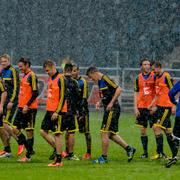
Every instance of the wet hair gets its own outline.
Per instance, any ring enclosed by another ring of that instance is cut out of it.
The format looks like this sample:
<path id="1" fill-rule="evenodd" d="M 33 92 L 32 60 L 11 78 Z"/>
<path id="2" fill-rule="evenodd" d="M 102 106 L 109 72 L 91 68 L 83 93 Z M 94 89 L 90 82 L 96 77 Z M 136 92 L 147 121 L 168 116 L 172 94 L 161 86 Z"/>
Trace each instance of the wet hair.
<path id="1" fill-rule="evenodd" d="M 150 64 L 152 67 L 155 63 L 155 61 L 151 61 Z"/>
<path id="2" fill-rule="evenodd" d="M 19 63 L 23 63 L 24 65 L 28 65 L 30 68 L 31 64 L 31 63 L 29 59 L 27 58 L 21 57 L 18 62 Z"/>
<path id="3" fill-rule="evenodd" d="M 144 61 L 149 61 L 149 62 L 151 61 L 147 58 L 142 58 L 144 59 L 141 59 L 139 64 L 141 67 Z"/>
<path id="4" fill-rule="evenodd" d="M 48 67 L 52 68 L 52 67 L 56 65 L 55 62 L 50 59 L 49 59 L 45 61 L 44 60 L 43 67 L 43 68 Z"/>
<path id="5" fill-rule="evenodd" d="M 66 63 L 64 67 L 64 72 L 67 73 L 71 73 L 73 69 L 73 67 L 72 63 Z"/>
<path id="6" fill-rule="evenodd" d="M 88 68 L 86 72 L 87 77 L 89 74 L 94 74 L 92 73 L 98 72 L 98 68 L 94 66 L 92 66 Z"/>
<path id="7" fill-rule="evenodd" d="M 4 54 L 1 56 L 0 57 L 1 60 L 3 58 L 8 59 L 9 62 L 11 58 L 10 57 L 8 54 Z"/>
<path id="8" fill-rule="evenodd" d="M 77 70 L 79 70 L 79 66 L 77 64 L 73 63 L 72 66 L 77 68 Z"/>
<path id="9" fill-rule="evenodd" d="M 154 63 L 154 67 L 160 67 L 161 69 L 162 65 L 159 61 L 158 61 Z"/>

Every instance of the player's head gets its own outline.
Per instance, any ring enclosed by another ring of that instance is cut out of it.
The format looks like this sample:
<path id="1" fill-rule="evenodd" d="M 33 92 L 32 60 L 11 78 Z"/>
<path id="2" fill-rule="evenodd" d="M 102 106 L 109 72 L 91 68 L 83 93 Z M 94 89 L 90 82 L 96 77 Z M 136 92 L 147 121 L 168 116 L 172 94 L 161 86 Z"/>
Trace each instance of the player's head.
<path id="1" fill-rule="evenodd" d="M 71 64 L 72 63 L 72 59 L 71 61 L 70 57 L 67 57 L 63 59 L 61 65 L 62 70 L 64 71 L 64 68 L 66 64 Z"/>
<path id="2" fill-rule="evenodd" d="M 76 79 L 78 78 L 79 74 L 79 68 L 77 64 L 72 64 L 73 66 L 72 73 L 72 77 Z"/>
<path id="3" fill-rule="evenodd" d="M 162 64 L 161 63 L 157 61 L 157 62 L 154 63 L 154 72 L 156 75 L 160 75 L 162 72 Z"/>
<path id="4" fill-rule="evenodd" d="M 88 68 L 86 72 L 86 75 L 91 79 L 94 81 L 98 81 L 100 79 L 99 70 L 94 66 L 92 66 Z"/>
<path id="5" fill-rule="evenodd" d="M 23 73 L 26 73 L 29 69 L 31 65 L 31 61 L 30 63 L 29 59 L 23 57 L 21 58 L 20 58 L 18 62 L 18 66 L 19 70 Z"/>
<path id="6" fill-rule="evenodd" d="M 72 75 L 73 66 L 72 63 L 66 63 L 64 67 L 64 74 L 68 74 Z"/>
<path id="7" fill-rule="evenodd" d="M 140 62 L 140 67 L 141 65 L 142 72 L 147 73 L 151 72 L 150 71 L 151 66 L 150 65 L 150 60 L 146 58 L 143 58 Z"/>
<path id="8" fill-rule="evenodd" d="M 47 60 L 43 63 L 43 68 L 46 73 L 50 76 L 52 76 L 57 72 L 56 67 L 56 66 L 55 62 L 49 59 Z"/>
<path id="9" fill-rule="evenodd" d="M 8 54 L 4 54 L 0 57 L 0 61 L 2 68 L 7 68 L 9 66 L 11 62 L 10 63 L 11 59 L 10 56 Z"/>

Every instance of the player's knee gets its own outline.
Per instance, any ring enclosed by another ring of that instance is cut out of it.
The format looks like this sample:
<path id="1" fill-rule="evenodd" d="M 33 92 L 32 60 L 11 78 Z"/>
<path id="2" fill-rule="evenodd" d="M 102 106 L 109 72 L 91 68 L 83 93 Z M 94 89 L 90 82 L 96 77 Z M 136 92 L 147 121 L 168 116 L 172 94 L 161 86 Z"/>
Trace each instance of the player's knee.
<path id="1" fill-rule="evenodd" d="M 153 129 L 155 135 L 157 135 L 161 133 L 161 128 L 153 125 L 152 129 Z"/>
<path id="2" fill-rule="evenodd" d="M 33 130 L 30 130 L 26 131 L 26 133 L 28 138 L 32 138 L 34 134 L 34 131 Z"/>
<path id="3" fill-rule="evenodd" d="M 141 136 L 146 136 L 147 134 L 147 128 L 141 128 Z"/>

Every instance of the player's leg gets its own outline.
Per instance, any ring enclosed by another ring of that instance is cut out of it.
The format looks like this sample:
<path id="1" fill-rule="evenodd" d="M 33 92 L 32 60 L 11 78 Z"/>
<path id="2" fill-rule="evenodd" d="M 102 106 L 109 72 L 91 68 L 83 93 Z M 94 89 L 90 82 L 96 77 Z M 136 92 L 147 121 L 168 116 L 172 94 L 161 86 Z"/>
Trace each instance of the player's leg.
<path id="1" fill-rule="evenodd" d="M 141 156 L 141 158 L 147 158 L 148 156 L 148 139 L 147 132 L 147 128 L 142 127 L 140 131 L 141 131 L 141 142 L 143 149 L 144 152 L 143 153 Z"/>
<path id="2" fill-rule="evenodd" d="M 91 157 L 91 147 L 92 141 L 91 134 L 88 132 L 83 134 L 85 134 L 85 136 L 87 151 L 85 155 L 84 153 L 83 159 L 90 159 Z"/>
<path id="3" fill-rule="evenodd" d="M 61 157 L 62 149 L 62 127 L 61 129 L 62 125 L 62 119 L 60 116 L 58 119 L 52 122 L 52 131 L 54 135 L 55 143 L 55 147 L 56 151 L 55 155 L 54 162 L 53 162 L 47 165 L 50 167 L 54 167 L 63 166 L 62 161 L 62 155 Z"/>
<path id="4" fill-rule="evenodd" d="M 52 153 L 49 157 L 49 160 L 54 160 L 56 152 L 55 143 L 55 142 L 54 135 L 53 137 L 50 133 L 49 135 L 49 130 L 53 129 L 52 128 L 52 124 L 51 117 L 53 113 L 54 112 L 47 111 L 41 124 L 40 134 L 43 139 L 53 148 L 53 152 Z"/>
<path id="5" fill-rule="evenodd" d="M 92 138 L 90 133 L 89 118 L 89 114 L 88 112 L 85 116 L 85 132 L 86 144 L 87 150 L 86 155 L 86 159 L 90 159 L 91 157 L 91 152 Z"/>
<path id="6" fill-rule="evenodd" d="M 160 123 L 161 120 L 163 116 L 164 112 L 162 108 L 161 107 L 157 107 L 157 109 L 154 115 L 154 118 L 156 118 L 156 120 L 154 120 L 154 123 L 152 127 L 155 137 L 156 141 L 156 152 L 158 154 L 156 154 L 150 158 L 153 160 L 155 160 L 165 156 L 163 148 L 163 138 L 162 129 L 161 129 L 162 127 Z"/>
<path id="7" fill-rule="evenodd" d="M 5 130 L 8 132 L 9 136 L 15 138 L 13 139 L 17 140 L 17 136 L 14 134 L 13 129 L 9 124 L 5 123 L 3 123 L 4 125 Z M 10 140 L 10 139 L 9 138 L 9 140 Z M 9 143 L 10 145 L 10 142 Z"/>
<path id="8" fill-rule="evenodd" d="M 34 130 L 36 118 L 37 113 L 37 109 L 31 109 L 30 111 L 28 123 L 26 130 L 27 138 L 27 144 L 30 155 L 36 154 L 35 153 L 35 152 L 33 148 L 34 144 Z"/>
<path id="9" fill-rule="evenodd" d="M 69 140 L 68 142 L 69 136 L 69 134 L 66 130 L 65 137 L 65 145 L 66 147 L 65 152 L 64 150 L 61 154 L 62 158 L 64 158 L 68 157 L 69 153 Z"/>
<path id="10" fill-rule="evenodd" d="M 141 142 L 143 149 L 143 154 L 139 157 L 142 158 L 147 158 L 148 156 L 148 137 L 147 132 L 148 120 L 150 115 L 148 110 L 143 108 L 144 109 L 139 109 L 140 114 L 136 119 L 136 123 L 139 128 L 140 126 L 140 136 Z"/>
<path id="11" fill-rule="evenodd" d="M 128 162 L 130 162 L 133 158 L 136 151 L 137 150 L 133 147 L 129 146 L 125 140 L 120 136 L 114 133 L 110 133 L 109 135 L 110 139 L 114 141 L 115 143 L 119 145 L 123 148 L 124 148 L 124 149 L 127 153 L 128 158 Z"/>
<path id="12" fill-rule="evenodd" d="M 68 158 L 70 158 L 71 159 L 74 155 L 74 151 L 75 137 L 75 133 L 73 132 L 68 132 L 68 139 L 69 151 L 68 155 L 69 153 Z"/>
<path id="13" fill-rule="evenodd" d="M 87 151 L 86 152 L 83 156 L 82 158 L 85 159 L 90 159 L 91 157 L 91 136 L 89 126 L 89 113 L 87 112 L 86 114 L 81 116 L 78 118 L 79 132 L 84 134 L 85 135 L 86 147 Z"/>
<path id="14" fill-rule="evenodd" d="M 11 125 L 12 121 L 12 119 L 16 111 L 17 107 L 17 103 L 14 103 L 12 108 L 10 109 L 5 109 L 3 122 L 4 126 L 4 127 L 9 134 L 11 136 L 16 140 L 17 140 L 17 136 L 13 133 L 12 123 Z"/>
<path id="15" fill-rule="evenodd" d="M 4 150 L 1 150 L 0 153 L 0 158 L 5 157 L 10 157 L 11 155 L 11 150 L 9 142 L 8 144 L 9 140 L 10 137 L 8 133 L 4 128 L 3 123 L 3 116 L 1 113 L 0 118 L 0 135 L 4 148 Z"/>
<path id="16" fill-rule="evenodd" d="M 165 132 L 168 144 L 170 148 L 172 154 L 172 158 L 174 158 L 177 154 L 177 150 L 178 152 L 176 141 L 174 141 L 174 139 L 172 135 L 171 120 L 170 121 L 171 112 L 171 108 L 167 107 L 169 108 L 164 108 L 164 115 L 165 113 L 164 118 L 162 123 L 161 123 L 164 128 L 164 132 Z"/>
<path id="17" fill-rule="evenodd" d="M 104 111 L 103 118 L 103 119 L 100 132 L 101 132 L 101 136 L 102 150 L 102 154 L 98 159 L 94 160 L 93 159 L 93 163 L 97 164 L 100 163 L 98 164 L 103 164 L 108 162 L 107 158 L 108 154 L 109 140 L 109 128 L 112 118 L 113 111 Z"/>
<path id="18" fill-rule="evenodd" d="M 179 147 L 180 135 L 180 117 L 176 117 L 175 120 L 173 131 L 172 138 L 173 136 L 174 148 L 174 152 L 172 154 L 172 159 L 167 162 L 165 166 L 168 168 L 172 166 L 174 164 L 176 164 L 177 160 L 177 155 Z"/>
<path id="19" fill-rule="evenodd" d="M 119 120 L 120 114 L 120 108 L 119 106 L 115 106 L 113 110 L 114 111 L 110 111 L 107 122 L 107 126 L 106 128 L 109 132 L 109 136 L 113 141 L 119 145 L 124 148 L 127 153 L 128 158 L 128 162 L 130 162 L 133 158 L 136 151 L 136 149 L 135 148 L 128 145 L 128 144 L 121 136 L 117 135 L 118 131 Z"/>
<path id="20" fill-rule="evenodd" d="M 63 136 L 59 133 L 56 133 L 54 137 L 55 141 L 56 150 L 55 161 L 47 166 L 57 166 L 55 167 L 59 166 L 63 166 L 62 161 L 61 153 L 62 151 L 62 145 L 61 141 L 62 137 L 60 136 Z"/>
<path id="21" fill-rule="evenodd" d="M 65 129 L 68 129 L 68 138 L 69 152 L 68 159 L 71 160 L 79 160 L 79 159 L 74 153 L 75 136 L 75 132 L 78 131 L 78 127 L 77 116 L 75 115 L 70 115 L 66 116 L 66 114 L 63 118 L 63 121 L 65 125 L 63 125 L 67 128 Z"/>
<path id="22" fill-rule="evenodd" d="M 13 132 L 17 137 L 18 148 L 18 152 L 17 155 L 20 156 L 24 150 L 27 144 L 26 138 L 24 134 L 23 134 L 21 130 L 23 127 L 24 121 L 25 123 L 24 119 L 26 118 L 26 115 L 22 113 L 22 109 L 19 108 L 17 111 L 13 124 Z"/>
<path id="23" fill-rule="evenodd" d="M 52 125 L 51 117 L 53 113 L 48 111 L 47 111 L 42 122 L 41 127 L 40 134 L 46 141 L 51 147 L 55 148 L 55 141 L 53 136 L 48 133 L 49 129 L 50 131 L 52 127 L 50 126 L 52 126 L 51 123 Z"/>
<path id="24" fill-rule="evenodd" d="M 11 127 L 9 127 L 8 122 L 9 124 L 9 120 L 11 120 L 13 115 L 11 114 L 15 112 L 10 111 L 12 110 L 7 110 L 7 105 L 5 105 L 3 109 L 3 115 L 1 115 L 1 121 L 3 122 L 0 130 L 0 136 L 2 140 L 4 146 L 4 150 L 0 151 L 0 157 L 9 157 L 9 155 L 11 152 L 10 141 L 11 135 L 14 135 Z M 17 141 L 17 138 L 16 139 Z"/>

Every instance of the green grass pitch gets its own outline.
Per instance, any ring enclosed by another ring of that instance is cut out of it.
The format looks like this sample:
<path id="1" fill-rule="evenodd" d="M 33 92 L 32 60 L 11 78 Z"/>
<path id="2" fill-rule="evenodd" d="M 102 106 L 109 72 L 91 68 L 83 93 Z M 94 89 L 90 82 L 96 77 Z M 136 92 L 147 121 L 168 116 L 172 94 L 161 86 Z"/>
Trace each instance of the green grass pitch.
<path id="1" fill-rule="evenodd" d="M 132 114 L 122 113 L 119 123 L 119 130 L 120 134 L 129 144 L 134 146 L 137 150 L 134 158 L 132 162 L 128 163 L 126 153 L 121 147 L 112 142 L 111 141 L 110 145 L 108 158 L 110 163 L 101 165 L 95 165 L 88 161 L 80 160 L 82 161 L 72 161 L 64 160 L 64 167 L 47 167 L 47 164 L 51 162 L 47 159 L 52 152 L 52 150 L 50 147 L 40 136 L 39 131 L 41 122 L 43 118 L 45 112 L 39 110 L 36 121 L 35 140 L 35 148 L 36 154 L 32 157 L 32 161 L 27 163 L 18 163 L 16 154 L 17 150 L 17 144 L 13 139 L 11 143 L 14 156 L 12 158 L 0 159 L 0 180 L 15 180 L 13 179 L 22 180 L 36 180 L 43 179 L 56 180 L 54 179 L 62 180 L 71 179 L 75 180 L 98 179 L 117 180 L 115 179 L 144 180 L 154 180 L 179 179 L 180 169 L 180 165 L 179 161 L 175 166 L 173 166 L 169 169 L 164 168 L 165 160 L 152 161 L 149 159 L 143 160 L 139 158 L 142 152 L 142 148 L 140 142 L 140 133 L 138 128 L 134 124 L 134 117 Z M 90 115 L 90 123 L 92 138 L 92 153 L 93 159 L 97 158 L 101 153 L 101 145 L 99 129 L 100 129 L 102 118 L 103 112 L 91 112 Z M 85 139 L 83 134 L 76 133 L 76 140 L 74 153 L 80 157 L 86 152 Z M 149 154 L 152 155 L 155 151 L 155 142 L 153 134 L 150 128 L 148 132 L 149 136 Z M 165 136 L 164 137 L 164 144 L 165 152 L 170 155 Z"/>

